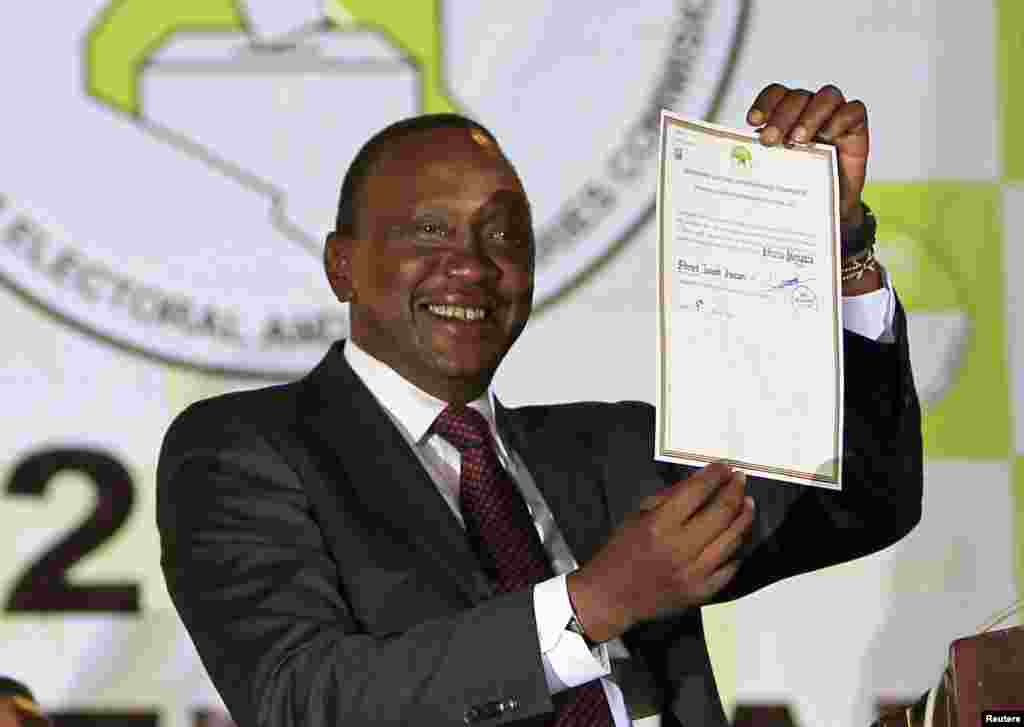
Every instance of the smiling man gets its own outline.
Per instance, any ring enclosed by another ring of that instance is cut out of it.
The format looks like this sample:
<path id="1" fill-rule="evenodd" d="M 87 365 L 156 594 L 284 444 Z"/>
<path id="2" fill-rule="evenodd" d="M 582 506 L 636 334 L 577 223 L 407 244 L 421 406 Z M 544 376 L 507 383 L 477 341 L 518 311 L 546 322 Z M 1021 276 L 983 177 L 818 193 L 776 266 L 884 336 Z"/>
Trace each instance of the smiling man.
<path id="1" fill-rule="evenodd" d="M 366 352 L 430 394 L 451 404 L 464 404 L 483 394 L 499 363 L 524 328 L 531 309 L 533 289 L 533 238 L 529 202 L 518 177 L 488 132 L 452 117 L 421 117 L 400 127 L 368 154 L 372 169 L 363 180 L 356 174 L 344 193 L 336 230 L 326 245 L 326 269 L 338 298 L 351 302 L 351 338 Z"/>
<path id="2" fill-rule="evenodd" d="M 757 96 L 748 118 L 768 145 L 817 138 L 837 145 L 844 229 L 845 421 L 842 493 L 746 477 L 719 463 L 697 470 L 653 461 L 653 407 L 638 402 L 565 404 L 505 409 L 489 387 L 495 371 L 528 322 L 533 291 L 534 245 L 529 200 L 514 168 L 486 128 L 457 115 L 437 115 L 404 120 L 380 132 L 361 149 L 343 181 L 336 229 L 327 239 L 324 258 L 328 279 L 339 300 L 351 304 L 351 340 L 338 342 L 314 371 L 295 383 L 198 402 L 176 419 L 165 440 L 158 469 L 158 520 L 168 589 L 217 687 L 239 725 L 617 725 L 726 725 L 703 638 L 699 605 L 741 596 L 780 579 L 877 551 L 904 536 L 921 517 L 921 417 L 909 365 L 905 317 L 884 271 L 871 263 L 872 224 L 860 201 L 868 153 L 867 110 L 830 85 L 814 93 L 774 84 Z"/>

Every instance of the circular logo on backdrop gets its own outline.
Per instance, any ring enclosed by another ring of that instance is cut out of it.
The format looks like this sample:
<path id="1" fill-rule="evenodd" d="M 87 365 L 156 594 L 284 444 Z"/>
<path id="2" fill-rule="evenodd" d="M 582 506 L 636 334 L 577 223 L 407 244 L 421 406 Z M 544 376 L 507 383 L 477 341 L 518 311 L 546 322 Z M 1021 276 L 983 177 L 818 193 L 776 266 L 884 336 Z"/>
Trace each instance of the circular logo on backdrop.
<path id="1" fill-rule="evenodd" d="M 113 0 L 65 21 L 77 23 L 77 35 L 52 34 L 42 47 L 28 34 L 7 48 L 8 63 L 40 68 L 46 91 L 35 96 L 38 125 L 25 121 L 0 179 L 0 278 L 24 296 L 79 329 L 122 348 L 210 371 L 275 378 L 299 375 L 314 365 L 331 341 L 348 334 L 347 308 L 334 300 L 321 267 L 322 241 L 332 226 L 341 177 L 358 148 L 373 132 L 402 117 L 440 111 L 464 112 L 491 128 L 520 173 L 533 204 L 537 241 L 536 304 L 543 306 L 632 234 L 653 212 L 660 109 L 702 117 L 711 111 L 729 67 L 748 0 L 652 0 L 630 9 L 613 0 L 578 4 L 528 0 L 503 6 L 465 1 L 279 0 Z M 80 84 L 66 84 L 68 55 L 78 62 Z M 43 170 L 39 150 L 45 143 L 52 165 Z M 39 21 L 48 27 L 54 22 L 41 8 Z"/>

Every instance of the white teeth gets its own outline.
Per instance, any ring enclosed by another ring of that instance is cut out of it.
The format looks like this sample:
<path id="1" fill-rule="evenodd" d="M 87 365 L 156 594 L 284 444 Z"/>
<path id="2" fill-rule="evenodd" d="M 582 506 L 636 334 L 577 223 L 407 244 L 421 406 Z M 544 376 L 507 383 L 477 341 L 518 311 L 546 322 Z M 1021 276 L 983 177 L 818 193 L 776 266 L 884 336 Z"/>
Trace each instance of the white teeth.
<path id="1" fill-rule="evenodd" d="M 427 306 L 431 312 L 439 316 L 447 318 L 454 318 L 464 320 L 480 320 L 487 316 L 487 311 L 482 308 L 476 308 L 452 305 L 441 305 L 431 304 Z"/>

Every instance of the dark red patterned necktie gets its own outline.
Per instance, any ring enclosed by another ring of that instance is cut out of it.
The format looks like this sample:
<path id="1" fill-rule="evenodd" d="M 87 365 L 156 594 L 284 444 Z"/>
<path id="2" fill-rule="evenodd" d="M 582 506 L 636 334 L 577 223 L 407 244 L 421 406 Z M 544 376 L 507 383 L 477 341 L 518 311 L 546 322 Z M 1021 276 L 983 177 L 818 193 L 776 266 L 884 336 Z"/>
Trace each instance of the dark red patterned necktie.
<path id="1" fill-rule="evenodd" d="M 432 429 L 455 447 L 461 454 L 460 505 L 468 536 L 486 570 L 490 571 L 500 594 L 529 587 L 554 575 L 522 496 L 513 480 L 499 464 L 486 419 L 477 411 L 469 407 L 448 406 L 435 420 Z M 551 722 L 552 727 L 612 727 L 614 723 L 602 686 L 595 680 L 553 696 L 558 714 Z"/>

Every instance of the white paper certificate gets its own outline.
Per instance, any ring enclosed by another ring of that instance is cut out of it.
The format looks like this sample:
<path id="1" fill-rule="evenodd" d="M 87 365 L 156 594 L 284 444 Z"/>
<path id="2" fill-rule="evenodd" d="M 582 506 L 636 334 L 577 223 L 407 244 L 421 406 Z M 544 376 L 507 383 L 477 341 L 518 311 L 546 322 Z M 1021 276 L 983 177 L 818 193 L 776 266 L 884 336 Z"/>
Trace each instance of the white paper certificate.
<path id="1" fill-rule="evenodd" d="M 662 112 L 657 205 L 658 236 L 658 384 L 655 459 L 697 465 L 722 460 L 748 473 L 788 482 L 841 489 L 843 369 L 839 248 L 838 178 L 835 151 L 832 146 L 764 147 L 754 135 Z"/>

